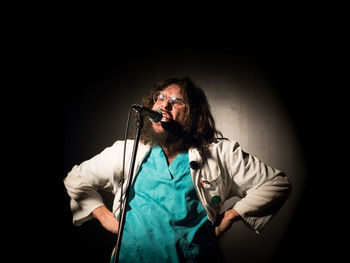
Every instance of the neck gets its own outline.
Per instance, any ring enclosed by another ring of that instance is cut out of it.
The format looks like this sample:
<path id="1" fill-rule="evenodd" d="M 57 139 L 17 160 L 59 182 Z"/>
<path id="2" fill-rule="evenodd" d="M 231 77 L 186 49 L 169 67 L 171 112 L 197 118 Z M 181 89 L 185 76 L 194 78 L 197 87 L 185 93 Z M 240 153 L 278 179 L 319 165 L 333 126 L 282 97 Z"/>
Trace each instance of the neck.
<path id="1" fill-rule="evenodd" d="M 169 165 L 174 159 L 175 159 L 178 154 L 185 150 L 185 145 L 184 147 L 183 143 L 177 143 L 179 144 L 174 144 L 163 146 L 162 147 L 164 153 L 167 159 Z"/>

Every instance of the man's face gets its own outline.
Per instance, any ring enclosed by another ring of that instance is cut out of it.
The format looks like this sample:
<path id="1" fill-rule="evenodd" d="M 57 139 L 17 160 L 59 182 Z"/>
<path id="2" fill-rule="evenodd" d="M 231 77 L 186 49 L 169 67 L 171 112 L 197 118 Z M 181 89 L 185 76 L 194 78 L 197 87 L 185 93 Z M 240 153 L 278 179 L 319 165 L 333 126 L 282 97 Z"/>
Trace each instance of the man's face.
<path id="1" fill-rule="evenodd" d="M 185 103 L 183 102 L 183 98 L 180 92 L 180 88 L 177 84 L 173 84 L 161 91 L 156 95 L 156 100 L 152 108 L 154 110 L 161 110 L 163 115 L 161 122 L 155 123 L 151 124 L 156 133 L 165 131 L 164 130 L 161 123 L 162 122 L 169 122 L 173 120 L 177 122 L 182 126 L 185 124 L 186 116 L 187 116 L 186 107 Z"/>

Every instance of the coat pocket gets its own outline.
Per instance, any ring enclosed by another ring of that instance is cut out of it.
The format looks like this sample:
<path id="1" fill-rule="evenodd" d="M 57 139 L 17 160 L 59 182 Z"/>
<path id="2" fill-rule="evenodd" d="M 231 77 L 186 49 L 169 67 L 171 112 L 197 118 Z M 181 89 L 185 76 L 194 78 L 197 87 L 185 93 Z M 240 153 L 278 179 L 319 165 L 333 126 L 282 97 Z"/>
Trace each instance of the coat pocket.
<path id="1" fill-rule="evenodd" d="M 201 187 L 208 204 L 217 208 L 221 207 L 224 200 L 225 193 L 224 190 L 223 184 L 223 180 L 221 176 L 219 176 L 213 179 L 208 179 L 204 177 L 200 179 L 201 181 Z"/>

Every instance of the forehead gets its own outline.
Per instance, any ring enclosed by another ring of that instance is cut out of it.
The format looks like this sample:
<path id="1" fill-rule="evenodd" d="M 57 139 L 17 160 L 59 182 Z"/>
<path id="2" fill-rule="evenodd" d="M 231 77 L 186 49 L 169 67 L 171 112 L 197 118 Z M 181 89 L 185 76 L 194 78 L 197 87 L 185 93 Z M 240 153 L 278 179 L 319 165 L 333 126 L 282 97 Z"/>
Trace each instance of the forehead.
<path id="1" fill-rule="evenodd" d="M 167 95 L 172 96 L 177 96 L 177 97 L 181 96 L 181 88 L 176 84 L 171 84 L 171 85 L 164 89 L 165 90 L 161 91 Z"/>

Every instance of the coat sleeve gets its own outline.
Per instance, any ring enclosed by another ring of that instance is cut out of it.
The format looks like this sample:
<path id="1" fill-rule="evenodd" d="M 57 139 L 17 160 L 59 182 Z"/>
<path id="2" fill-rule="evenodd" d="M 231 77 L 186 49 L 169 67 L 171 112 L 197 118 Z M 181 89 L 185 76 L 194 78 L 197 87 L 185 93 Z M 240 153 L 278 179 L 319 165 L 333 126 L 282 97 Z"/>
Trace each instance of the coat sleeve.
<path id="1" fill-rule="evenodd" d="M 224 154 L 226 162 L 228 174 L 230 192 L 242 197 L 233 207 L 241 216 L 244 220 L 249 225 L 259 234 L 267 224 L 283 205 L 291 193 L 291 183 L 285 174 L 281 171 L 273 168 L 267 165 L 255 157 L 243 151 L 237 142 L 231 142 L 226 145 Z"/>
<path id="2" fill-rule="evenodd" d="M 66 188 L 67 192 L 71 199 L 70 204 L 73 216 L 73 223 L 76 225 L 80 225 L 93 218 L 91 212 L 98 207 L 104 205 L 104 203 L 102 198 L 98 191 L 104 189 L 104 190 L 113 191 L 113 187 L 115 178 L 115 171 L 119 171 L 116 161 L 121 158 L 120 151 L 122 148 L 123 143 L 118 141 L 89 160 L 83 162 L 79 165 L 75 165 L 64 180 L 64 184 Z"/>

